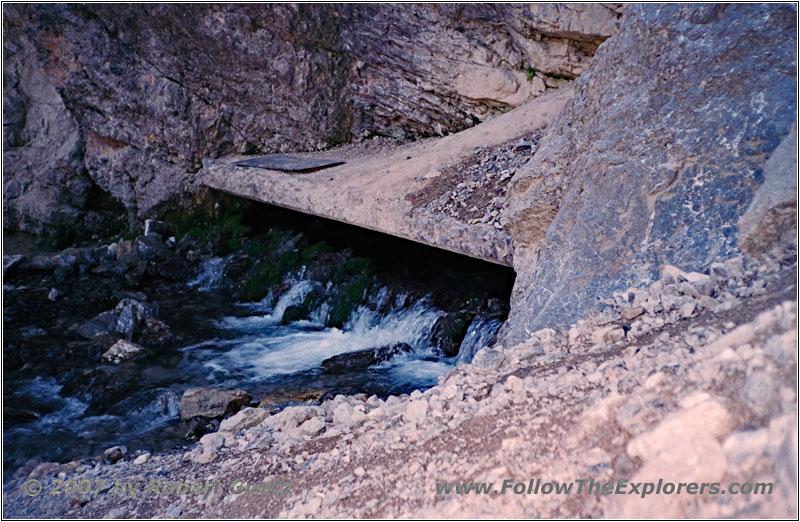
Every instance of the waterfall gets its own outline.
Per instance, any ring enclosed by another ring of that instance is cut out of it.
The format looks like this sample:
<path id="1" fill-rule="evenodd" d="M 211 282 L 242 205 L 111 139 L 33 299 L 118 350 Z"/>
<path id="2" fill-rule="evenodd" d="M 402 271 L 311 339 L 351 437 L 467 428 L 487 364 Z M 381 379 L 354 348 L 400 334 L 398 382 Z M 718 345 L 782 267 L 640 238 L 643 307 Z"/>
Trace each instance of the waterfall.
<path id="1" fill-rule="evenodd" d="M 456 360 L 456 364 L 466 364 L 470 363 L 475 353 L 482 348 L 488 345 L 502 324 L 502 323 L 496 320 L 482 317 L 477 317 L 471 323 L 460 346 Z"/>
<path id="2" fill-rule="evenodd" d="M 201 291 L 208 291 L 218 286 L 222 280 L 225 269 L 233 256 L 232 254 L 223 258 L 219 257 L 214 257 L 203 261 L 195 278 L 188 282 L 188 286 L 193 287 L 197 287 Z"/>
<path id="3" fill-rule="evenodd" d="M 273 318 L 279 321 L 282 320 L 283 314 L 289 306 L 301 304 L 312 290 L 321 287 L 321 284 L 315 281 L 307 280 L 302 280 L 295 284 L 283 295 L 279 298 L 271 314 Z"/>

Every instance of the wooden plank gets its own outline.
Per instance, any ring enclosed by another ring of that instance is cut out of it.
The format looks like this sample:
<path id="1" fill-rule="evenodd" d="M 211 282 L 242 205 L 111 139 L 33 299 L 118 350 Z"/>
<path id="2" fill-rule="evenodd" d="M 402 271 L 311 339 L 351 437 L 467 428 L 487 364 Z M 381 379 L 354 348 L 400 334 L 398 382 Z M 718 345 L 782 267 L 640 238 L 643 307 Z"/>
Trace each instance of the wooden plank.
<path id="1" fill-rule="evenodd" d="M 312 158 L 288 155 L 284 154 L 269 154 L 235 162 L 235 166 L 259 168 L 292 172 L 309 172 L 343 164 L 345 161 L 320 158 Z"/>

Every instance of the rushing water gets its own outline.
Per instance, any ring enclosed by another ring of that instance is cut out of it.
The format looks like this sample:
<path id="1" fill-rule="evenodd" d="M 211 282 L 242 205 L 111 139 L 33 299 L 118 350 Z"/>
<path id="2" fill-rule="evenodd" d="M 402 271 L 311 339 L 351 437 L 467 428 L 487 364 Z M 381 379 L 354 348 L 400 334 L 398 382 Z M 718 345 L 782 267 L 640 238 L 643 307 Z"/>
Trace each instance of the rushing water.
<path id="1" fill-rule="evenodd" d="M 122 375 L 135 375 L 138 390 L 98 414 L 78 397 L 62 397 L 60 384 L 50 377 L 16 382 L 4 388 L 5 400 L 39 415 L 38 419 L 4 428 L 4 449 L 18 461 L 31 456 L 60 461 L 94 455 L 115 444 L 125 444 L 131 449 L 163 450 L 181 443 L 179 439 L 165 435 L 164 429 L 178 424 L 180 395 L 189 387 L 243 388 L 256 397 L 278 394 L 286 404 L 308 392 L 331 396 L 337 393 L 398 394 L 435 385 L 438 377 L 460 363 L 469 362 L 476 351 L 490 341 L 502 323 L 477 317 L 469 327 L 458 357 L 444 358 L 430 345 L 432 329 L 443 312 L 432 305 L 427 297 L 410 302 L 405 295 L 396 296 L 396 303 L 388 303 L 390 293 L 385 288 L 375 294 L 370 305 L 355 309 L 342 329 L 323 327 L 328 311 L 324 305 L 312 313 L 311 320 L 281 325 L 282 314 L 291 305 L 301 303 L 320 283 L 305 279 L 296 273 L 293 285 L 271 307 L 272 295 L 257 303 L 234 302 L 219 287 L 228 258 L 215 258 L 204 262 L 186 292 L 161 299 L 161 317 L 186 338 L 196 340 L 147 360 L 128 363 Z M 323 372 L 320 365 L 327 358 L 349 352 L 406 342 L 412 350 L 361 372 L 332 376 Z M 370 308 L 391 310 L 382 316 Z"/>

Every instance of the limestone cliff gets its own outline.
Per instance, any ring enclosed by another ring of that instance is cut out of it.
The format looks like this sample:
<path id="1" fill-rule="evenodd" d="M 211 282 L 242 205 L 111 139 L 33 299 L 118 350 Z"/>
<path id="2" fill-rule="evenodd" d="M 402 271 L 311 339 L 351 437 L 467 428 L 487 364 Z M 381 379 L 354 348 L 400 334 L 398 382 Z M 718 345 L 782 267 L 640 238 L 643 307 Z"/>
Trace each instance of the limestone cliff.
<path id="1" fill-rule="evenodd" d="M 408 138 L 448 133 L 469 127 L 493 114 L 506 110 L 583 73 L 598 45 L 616 30 L 620 14 L 618 5 L 285 5 L 37 5 L 4 6 L 4 226 L 39 232 L 79 228 L 100 216 L 86 216 L 101 192 L 130 209 L 142 212 L 191 189 L 203 157 L 214 157 L 233 152 L 267 152 L 316 149 L 374 134 Z"/>
<path id="2" fill-rule="evenodd" d="M 739 232 L 736 225 L 764 181 L 767 161 L 790 131 L 796 114 L 796 8 L 786 5 L 647 5 L 628 5 L 621 31 L 602 45 L 587 72 L 575 83 L 576 95 L 544 135 L 537 153 L 514 180 L 503 219 L 515 242 L 514 258 L 517 275 L 511 318 L 505 329 L 506 340 L 517 341 L 539 328 L 567 324 L 610 293 L 654 280 L 665 263 L 698 270 L 738 252 Z M 796 198 L 782 227 L 793 227 L 784 238 L 796 235 Z M 796 174 L 796 151 L 793 160 L 776 164 L 790 170 L 781 179 L 791 181 Z M 783 183 L 783 188 L 770 188 L 770 192 L 795 191 L 796 185 Z M 796 138 L 787 147 L 796 149 Z"/>

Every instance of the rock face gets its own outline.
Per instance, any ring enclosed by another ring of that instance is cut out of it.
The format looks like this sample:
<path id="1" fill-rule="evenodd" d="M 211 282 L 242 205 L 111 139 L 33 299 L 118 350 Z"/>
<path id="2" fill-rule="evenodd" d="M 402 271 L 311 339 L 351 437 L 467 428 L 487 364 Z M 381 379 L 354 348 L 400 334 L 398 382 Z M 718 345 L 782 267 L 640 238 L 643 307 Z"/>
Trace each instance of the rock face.
<path id="1" fill-rule="evenodd" d="M 698 272 L 717 260 L 735 254 L 740 240 L 736 225 L 765 179 L 766 162 L 791 129 L 796 109 L 795 9 L 776 5 L 629 5 L 620 31 L 601 47 L 587 72 L 575 83 L 576 95 L 542 137 L 538 152 L 513 180 L 503 220 L 515 243 L 514 262 L 517 274 L 510 319 L 502 332 L 507 341 L 517 341 L 541 327 L 567 324 L 595 303 L 597 297 L 654 280 L 663 264 L 675 264 Z M 784 195 L 795 191 L 787 185 Z"/>
<path id="2" fill-rule="evenodd" d="M 65 227 L 78 219 L 97 228 L 103 221 L 97 214 L 106 200 L 143 213 L 163 202 L 196 188 L 192 174 L 201 167 L 201 159 L 236 152 L 267 152 L 314 149 L 374 134 L 408 138 L 461 130 L 578 76 L 586 67 L 598 45 L 616 30 L 620 13 L 617 5 L 533 5 L 410 5 L 396 6 L 360 5 L 314 6 L 273 5 L 137 6 L 20 5 L 4 10 L 4 214 L 10 227 L 40 232 L 45 227 Z"/>
<path id="3" fill-rule="evenodd" d="M 790 133 L 770 157 L 764 168 L 764 182 L 759 188 L 752 202 L 738 224 L 740 236 L 740 248 L 749 253 L 764 253 L 776 245 L 785 245 L 796 241 L 797 221 L 797 131 L 796 122 Z"/>

